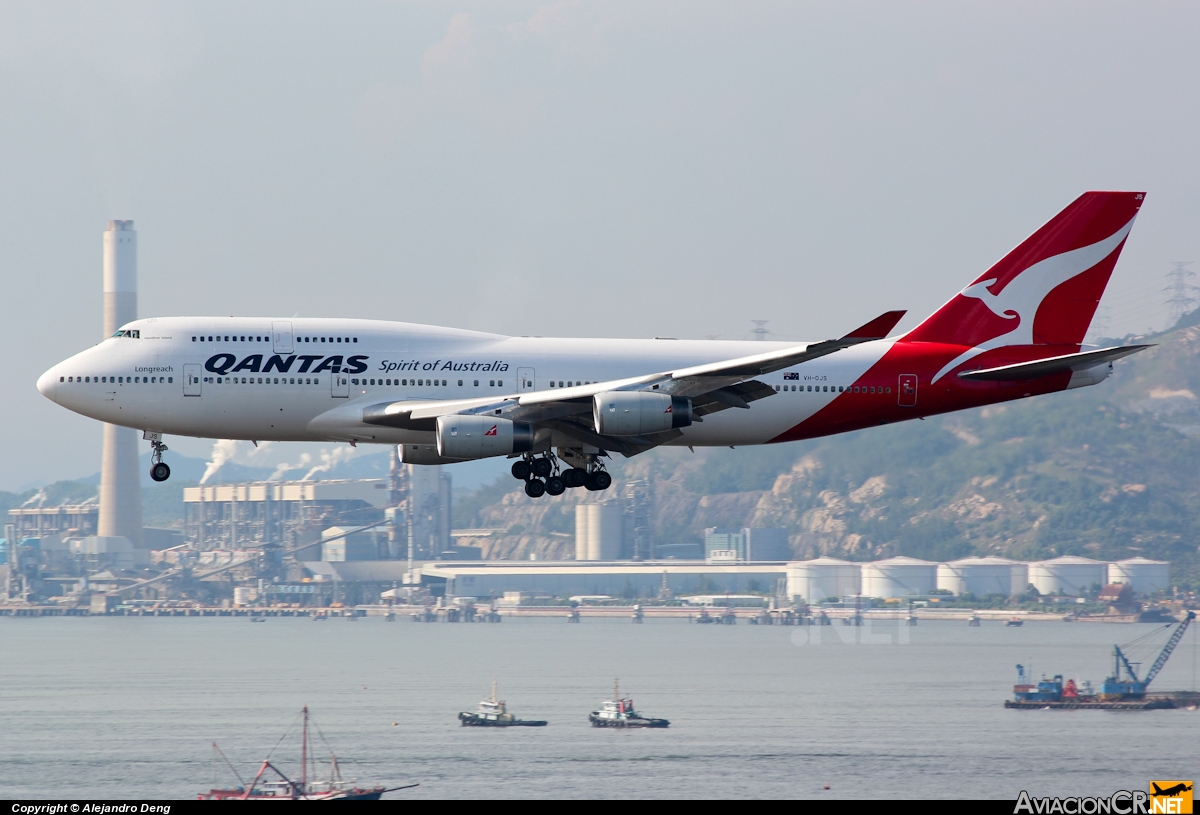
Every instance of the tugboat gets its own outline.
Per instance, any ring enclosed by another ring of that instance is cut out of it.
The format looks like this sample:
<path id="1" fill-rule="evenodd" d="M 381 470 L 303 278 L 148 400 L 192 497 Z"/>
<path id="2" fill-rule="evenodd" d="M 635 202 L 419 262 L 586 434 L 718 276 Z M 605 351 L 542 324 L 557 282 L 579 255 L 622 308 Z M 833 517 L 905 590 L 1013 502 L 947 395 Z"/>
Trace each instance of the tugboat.
<path id="1" fill-rule="evenodd" d="M 492 699 L 480 701 L 476 712 L 459 712 L 458 717 L 462 726 L 489 727 L 508 727 L 512 726 L 535 727 L 547 726 L 547 720 L 519 720 L 507 711 L 505 701 L 497 699 L 496 683 L 492 682 Z"/>
<path id="2" fill-rule="evenodd" d="M 302 709 L 301 776 L 299 782 L 290 779 L 267 758 L 263 762 L 252 782 L 248 786 L 217 745 L 213 742 L 214 758 L 218 755 L 238 779 L 240 786 L 227 789 L 212 789 L 197 796 L 199 800 L 249 800 L 253 801 L 272 800 L 379 800 L 383 793 L 418 786 L 413 784 L 388 789 L 382 786 L 360 787 L 354 782 L 343 779 L 336 755 L 331 754 L 329 779 L 324 781 L 310 780 L 309 770 L 313 757 L 308 729 L 308 707 Z M 263 778 L 269 769 L 276 777 Z"/>
<path id="3" fill-rule="evenodd" d="M 670 725 L 668 720 L 659 718 L 648 718 L 640 716 L 635 710 L 632 699 L 620 697 L 618 682 L 614 679 L 614 699 L 604 701 L 600 710 L 592 712 L 589 716 L 589 720 L 594 727 L 643 728 L 666 728 Z"/>

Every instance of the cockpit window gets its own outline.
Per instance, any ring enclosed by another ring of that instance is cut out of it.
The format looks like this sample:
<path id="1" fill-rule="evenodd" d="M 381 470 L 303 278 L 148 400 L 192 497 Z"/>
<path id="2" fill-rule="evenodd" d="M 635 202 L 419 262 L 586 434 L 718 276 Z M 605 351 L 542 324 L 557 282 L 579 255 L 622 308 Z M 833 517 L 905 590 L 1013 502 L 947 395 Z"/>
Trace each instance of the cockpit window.
<path id="1" fill-rule="evenodd" d="M 112 336 L 115 337 L 140 338 L 140 330 L 123 330 L 125 329 L 116 331 Z"/>

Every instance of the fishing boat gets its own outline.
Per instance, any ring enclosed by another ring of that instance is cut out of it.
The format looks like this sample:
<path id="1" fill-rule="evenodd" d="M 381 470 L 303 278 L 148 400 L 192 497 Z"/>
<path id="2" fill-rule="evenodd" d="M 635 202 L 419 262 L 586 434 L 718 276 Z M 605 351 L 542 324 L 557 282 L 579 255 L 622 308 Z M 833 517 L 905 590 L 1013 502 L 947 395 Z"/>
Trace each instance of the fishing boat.
<path id="1" fill-rule="evenodd" d="M 508 727 L 513 726 L 536 727 L 547 726 L 547 720 L 519 720 L 512 714 L 508 712 L 505 701 L 497 699 L 496 685 L 493 681 L 491 700 L 486 699 L 480 702 L 475 712 L 459 712 L 458 717 L 462 726 L 491 727 Z"/>
<path id="2" fill-rule="evenodd" d="M 214 741 L 214 762 L 218 756 L 239 781 L 239 786 L 223 789 L 214 788 L 198 795 L 198 800 L 378 800 L 384 793 L 418 786 L 414 784 L 391 788 L 381 786 L 361 787 L 354 781 L 344 779 L 336 755 L 330 751 L 329 773 L 327 779 L 317 779 L 315 773 L 315 759 L 309 735 L 309 713 L 306 705 L 302 710 L 301 766 L 299 781 L 290 778 L 270 760 L 270 755 L 263 761 L 251 783 L 247 783 Z"/>
<path id="3" fill-rule="evenodd" d="M 643 728 L 665 728 L 669 726 L 669 721 L 665 719 L 643 717 L 636 712 L 632 698 L 621 698 L 618 682 L 614 680 L 614 694 L 612 699 L 604 701 L 600 710 L 592 712 L 589 716 L 589 720 L 594 727 Z"/>

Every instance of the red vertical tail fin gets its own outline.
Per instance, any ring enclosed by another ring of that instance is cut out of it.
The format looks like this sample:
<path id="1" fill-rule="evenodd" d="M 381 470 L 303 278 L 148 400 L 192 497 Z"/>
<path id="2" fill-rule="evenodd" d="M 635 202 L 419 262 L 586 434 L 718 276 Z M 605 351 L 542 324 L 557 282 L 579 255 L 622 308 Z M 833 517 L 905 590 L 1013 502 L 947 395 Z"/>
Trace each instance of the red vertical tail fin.
<path id="1" fill-rule="evenodd" d="M 936 342 L 960 345 L 983 351 L 1010 345 L 1081 345 L 1145 195 L 1139 192 L 1086 192 L 1078 198 L 908 334 L 905 341 Z"/>

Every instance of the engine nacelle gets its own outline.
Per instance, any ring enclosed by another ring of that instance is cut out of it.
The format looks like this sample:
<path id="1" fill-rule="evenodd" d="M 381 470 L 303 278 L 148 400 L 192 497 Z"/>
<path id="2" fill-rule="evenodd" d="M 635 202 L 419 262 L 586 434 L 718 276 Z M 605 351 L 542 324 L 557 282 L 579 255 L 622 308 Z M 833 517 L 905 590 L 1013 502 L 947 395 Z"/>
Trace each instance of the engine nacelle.
<path id="1" fill-rule="evenodd" d="M 532 450 L 534 437 L 533 428 L 530 424 L 482 415 L 448 415 L 438 417 L 436 424 L 437 451 L 443 457 L 457 459 L 475 459 L 526 452 Z"/>
<path id="2" fill-rule="evenodd" d="M 1099 384 L 1109 376 L 1113 369 L 1113 362 L 1109 361 L 1104 363 L 1073 372 L 1066 389 L 1071 389 Z"/>
<path id="3" fill-rule="evenodd" d="M 692 425 L 691 399 L 666 394 L 641 391 L 625 392 L 608 392 L 595 395 L 593 399 L 593 416 L 597 432 L 603 435 L 631 436 L 655 433 Z"/>
<path id="4" fill-rule="evenodd" d="M 442 457 L 438 452 L 436 445 L 432 444 L 402 444 L 397 446 L 400 460 L 404 464 L 425 465 L 440 465 L 454 463 L 462 459 Z"/>

